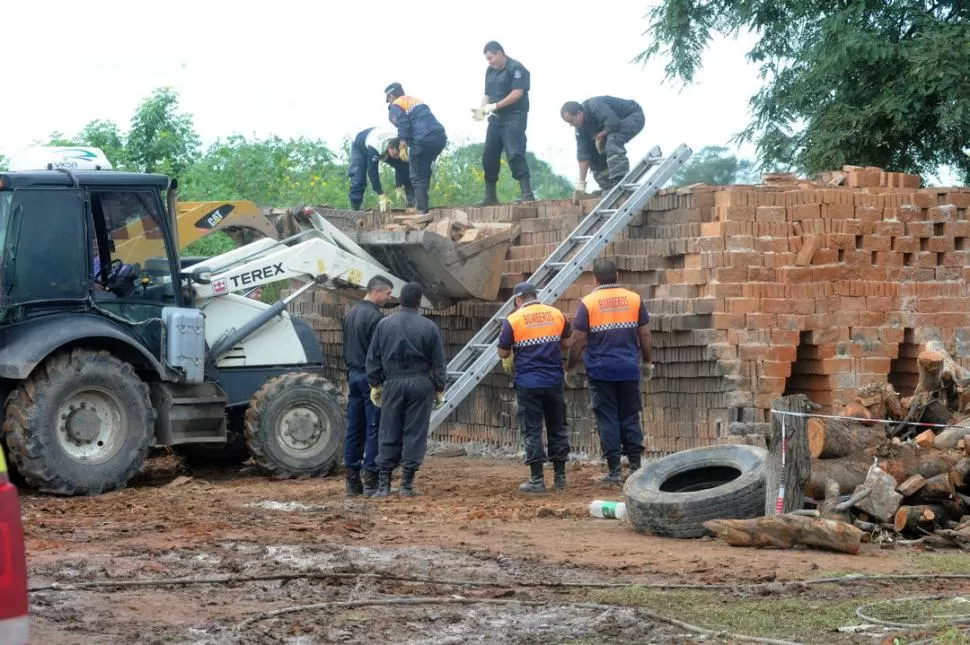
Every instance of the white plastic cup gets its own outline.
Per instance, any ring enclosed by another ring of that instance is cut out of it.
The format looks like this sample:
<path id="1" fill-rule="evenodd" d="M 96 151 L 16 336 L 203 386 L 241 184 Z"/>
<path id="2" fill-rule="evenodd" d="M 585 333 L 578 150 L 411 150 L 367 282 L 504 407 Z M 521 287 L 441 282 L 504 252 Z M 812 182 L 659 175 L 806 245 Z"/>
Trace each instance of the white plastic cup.
<path id="1" fill-rule="evenodd" d="M 590 515 L 595 518 L 625 520 L 626 518 L 626 508 L 624 502 L 620 502 L 601 500 L 593 500 L 590 505 Z"/>

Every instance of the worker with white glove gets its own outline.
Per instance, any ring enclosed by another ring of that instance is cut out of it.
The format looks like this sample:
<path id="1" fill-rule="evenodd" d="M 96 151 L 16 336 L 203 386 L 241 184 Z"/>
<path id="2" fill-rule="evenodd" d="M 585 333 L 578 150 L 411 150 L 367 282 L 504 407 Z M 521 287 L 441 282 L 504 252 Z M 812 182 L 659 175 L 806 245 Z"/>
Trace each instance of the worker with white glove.
<path id="1" fill-rule="evenodd" d="M 431 413 L 443 404 L 447 368 L 441 335 L 435 323 L 420 314 L 419 309 L 423 294 L 421 286 L 413 282 L 402 286 L 400 293 L 401 310 L 382 319 L 375 330 L 367 356 L 367 378 L 372 388 L 379 388 L 381 412 L 379 433 L 378 472 L 378 489 L 374 497 L 389 496 L 392 473 L 399 465 L 403 469 L 400 492 L 401 496 L 414 496 L 422 494 L 413 488 L 414 477 L 425 458 Z"/>
<path id="2" fill-rule="evenodd" d="M 579 178 L 577 189 L 581 183 L 585 192 L 585 181 L 590 167 L 598 184 L 605 193 L 617 184 L 631 170 L 625 146 L 628 142 L 642 131 L 645 121 L 641 106 L 636 101 L 607 96 L 592 97 L 581 103 L 569 100 L 561 107 L 561 118 L 576 129 L 577 157 L 579 165 Z"/>
<path id="3" fill-rule="evenodd" d="M 519 183 L 520 193 L 517 202 L 534 201 L 535 197 L 531 185 L 531 177 L 526 158 L 526 132 L 529 107 L 530 72 L 518 61 L 507 56 L 499 43 L 490 40 L 483 49 L 488 66 L 485 77 L 485 92 L 479 108 L 472 108 L 473 118 L 477 121 L 488 120 L 482 164 L 485 182 L 485 197 L 479 206 L 499 205 L 497 190 L 503 149 L 513 178 Z"/>
<path id="4" fill-rule="evenodd" d="M 639 293 L 619 287 L 616 263 L 611 260 L 600 258 L 593 262 L 593 272 L 596 284 L 594 291 L 580 301 L 573 322 L 573 333 L 566 370 L 571 371 L 581 358 L 584 362 L 591 392 L 591 405 L 600 439 L 602 453 L 607 463 L 608 471 L 599 481 L 610 484 L 622 485 L 621 460 L 623 455 L 627 456 L 631 473 L 640 468 L 643 449 L 643 433 L 641 425 L 641 381 L 645 364 L 648 380 L 652 375 L 652 346 L 648 312 Z"/>
<path id="5" fill-rule="evenodd" d="M 562 491 L 566 485 L 565 466 L 570 452 L 564 392 L 564 364 L 562 350 L 568 347 L 571 326 L 559 309 L 538 302 L 536 287 L 527 281 L 514 286 L 513 295 L 516 309 L 502 324 L 497 350 L 506 372 L 513 376 L 516 390 L 517 416 L 525 447 L 526 463 L 530 469 L 530 478 L 518 487 L 520 491 L 528 493 L 544 493 L 546 489 L 542 467 L 547 459 L 547 453 L 543 446 L 542 429 L 545 423 L 548 447 L 548 460 L 553 463 L 555 488 Z"/>
<path id="6" fill-rule="evenodd" d="M 393 129 L 370 127 L 358 133 L 351 146 L 351 154 L 348 173 L 351 182 L 348 196 L 352 210 L 360 210 L 363 202 L 365 190 L 368 178 L 374 191 L 378 196 L 378 205 L 381 212 L 386 212 L 390 207 L 390 199 L 385 195 L 381 181 L 379 165 L 381 161 L 395 169 L 395 183 L 398 188 L 406 187 L 409 195 L 406 205 L 410 206 L 414 204 L 413 193 L 410 189 L 410 175 L 409 164 L 399 158 L 397 134 Z"/>

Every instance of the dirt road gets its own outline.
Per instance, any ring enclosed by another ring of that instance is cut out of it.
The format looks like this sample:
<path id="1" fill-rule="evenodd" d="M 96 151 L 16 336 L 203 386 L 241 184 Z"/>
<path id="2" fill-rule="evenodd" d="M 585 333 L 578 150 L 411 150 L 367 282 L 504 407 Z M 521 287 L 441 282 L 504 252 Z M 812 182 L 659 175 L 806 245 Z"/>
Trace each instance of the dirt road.
<path id="1" fill-rule="evenodd" d="M 840 610 L 824 626 L 796 615 L 790 625 L 770 623 L 759 631 L 807 642 L 873 642 L 871 636 L 838 634 L 828 627 L 859 623 L 849 611 L 860 597 L 903 595 L 915 588 L 898 582 L 891 587 L 823 586 L 791 590 L 777 582 L 844 573 L 914 572 L 914 551 L 867 548 L 858 557 L 803 550 L 784 551 L 733 549 L 710 539 L 682 541 L 637 535 L 626 523 L 588 518 L 588 503 L 594 499 L 622 499 L 620 491 L 594 482 L 600 467 L 570 463 L 568 492 L 530 498 L 515 491 L 528 472 L 518 461 L 431 457 L 417 478 L 421 499 L 346 500 L 341 475 L 305 481 L 273 481 L 251 470 L 183 472 L 171 456 L 152 459 L 144 475 L 125 490 L 93 498 L 52 498 L 25 492 L 22 499 L 32 587 L 106 580 L 237 576 L 250 580 L 231 583 L 34 591 L 31 596 L 33 642 L 44 644 L 174 643 L 209 644 L 369 642 L 435 644 L 473 642 L 518 643 L 695 642 L 686 629 L 651 619 L 636 607 L 644 607 L 714 629 L 759 628 L 742 620 L 740 606 L 767 607 L 766 595 L 783 602 L 836 603 Z M 637 591 L 547 586 L 581 582 L 696 583 L 729 586 L 703 590 Z M 393 598 L 489 599 L 491 603 L 358 606 L 352 602 Z M 240 623 L 268 611 L 326 602 L 347 604 Z M 961 589 L 963 582 L 920 581 L 918 589 Z M 494 584 L 474 587 L 457 584 L 460 580 Z M 616 605 L 611 608 L 581 607 L 582 603 Z M 762 583 L 759 591 L 746 588 L 748 583 Z"/>

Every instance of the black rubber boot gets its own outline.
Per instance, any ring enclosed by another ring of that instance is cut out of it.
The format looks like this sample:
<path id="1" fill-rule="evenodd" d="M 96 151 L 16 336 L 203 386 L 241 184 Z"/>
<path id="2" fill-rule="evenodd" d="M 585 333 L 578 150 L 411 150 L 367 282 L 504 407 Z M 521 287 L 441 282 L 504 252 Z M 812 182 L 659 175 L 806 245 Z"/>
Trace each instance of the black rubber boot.
<path id="1" fill-rule="evenodd" d="M 361 479 L 360 470 L 355 468 L 348 468 L 346 472 L 346 479 L 345 488 L 347 497 L 354 497 L 362 495 L 364 493 Z"/>
<path id="2" fill-rule="evenodd" d="M 535 201 L 535 196 L 531 187 L 530 179 L 527 178 L 519 180 L 520 188 L 520 197 L 516 200 L 519 203 Z"/>
<path id="3" fill-rule="evenodd" d="M 363 471 L 363 496 L 370 497 L 377 493 L 379 476 L 377 471 L 373 471 L 365 469 Z"/>
<path id="4" fill-rule="evenodd" d="M 488 181 L 485 185 L 485 199 L 477 205 L 482 207 L 487 206 L 495 206 L 500 204 L 497 195 L 497 183 L 490 183 Z"/>
<path id="5" fill-rule="evenodd" d="M 628 456 L 629 466 L 629 472 L 628 476 L 632 474 L 641 468 L 641 454 Z"/>
<path id="6" fill-rule="evenodd" d="M 553 463 L 554 471 L 554 486 L 557 491 L 563 491 L 566 487 L 566 462 L 557 461 Z"/>
<path id="7" fill-rule="evenodd" d="M 427 186 L 420 186 L 415 188 L 415 208 L 419 214 L 425 214 L 429 212 L 429 191 Z"/>
<path id="8" fill-rule="evenodd" d="M 402 472 L 402 477 L 401 486 L 399 494 L 404 497 L 410 497 L 421 496 L 424 494 L 413 487 L 413 482 L 416 471 L 409 469 L 404 469 Z"/>
<path id="9" fill-rule="evenodd" d="M 391 472 L 389 471 L 379 471 L 378 487 L 377 490 L 371 498 L 380 498 L 390 496 Z"/>
<path id="10" fill-rule="evenodd" d="M 352 203 L 351 206 L 351 210 L 354 211 L 359 211 L 361 208 L 362 204 L 360 203 Z"/>
<path id="11" fill-rule="evenodd" d="M 531 475 L 529 480 L 519 486 L 519 491 L 529 493 L 545 493 L 546 489 L 544 481 L 543 465 L 540 461 L 539 463 L 530 464 Z"/>
<path id="12" fill-rule="evenodd" d="M 614 457 L 607 460 L 608 470 L 607 474 L 599 478 L 598 481 L 611 484 L 622 484 L 623 480 L 621 470 L 621 457 Z"/>

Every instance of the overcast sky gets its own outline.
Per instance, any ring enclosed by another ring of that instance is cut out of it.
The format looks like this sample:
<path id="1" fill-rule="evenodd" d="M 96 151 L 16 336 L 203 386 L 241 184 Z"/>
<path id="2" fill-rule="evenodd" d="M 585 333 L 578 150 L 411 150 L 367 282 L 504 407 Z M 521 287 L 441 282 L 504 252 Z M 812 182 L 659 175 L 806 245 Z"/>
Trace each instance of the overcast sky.
<path id="1" fill-rule="evenodd" d="M 136 104 L 158 86 L 174 86 L 205 144 L 231 134 L 321 138 L 334 146 L 368 126 L 388 123 L 382 90 L 391 81 L 401 81 L 408 93 L 426 100 L 455 142 L 483 141 L 485 125 L 472 122 L 470 109 L 480 103 L 486 65 L 481 49 L 488 40 L 497 40 L 532 73 L 529 149 L 552 163 L 557 171 L 575 179 L 575 147 L 571 129 L 557 114 L 562 102 L 604 94 L 636 99 L 645 108 L 646 128 L 628 148 L 636 159 L 657 143 L 667 152 L 683 142 L 694 148 L 725 143 L 747 123 L 749 97 L 760 87 L 757 70 L 743 59 L 752 38 L 713 42 L 696 83 L 686 88 L 663 83 L 662 63 L 644 68 L 630 61 L 647 45 L 644 15 L 651 3 L 632 0 L 562 0 L 555 2 L 485 2 L 429 1 L 299 2 L 288 0 L 256 3 L 173 0 L 158 4 L 101 0 L 95 3 L 55 0 L 42 3 L 14 2 L 3 5 L 4 48 L 7 53 L 0 106 L 0 154 L 8 155 L 57 129 L 71 136 L 96 117 L 115 121 L 126 128 Z"/>

